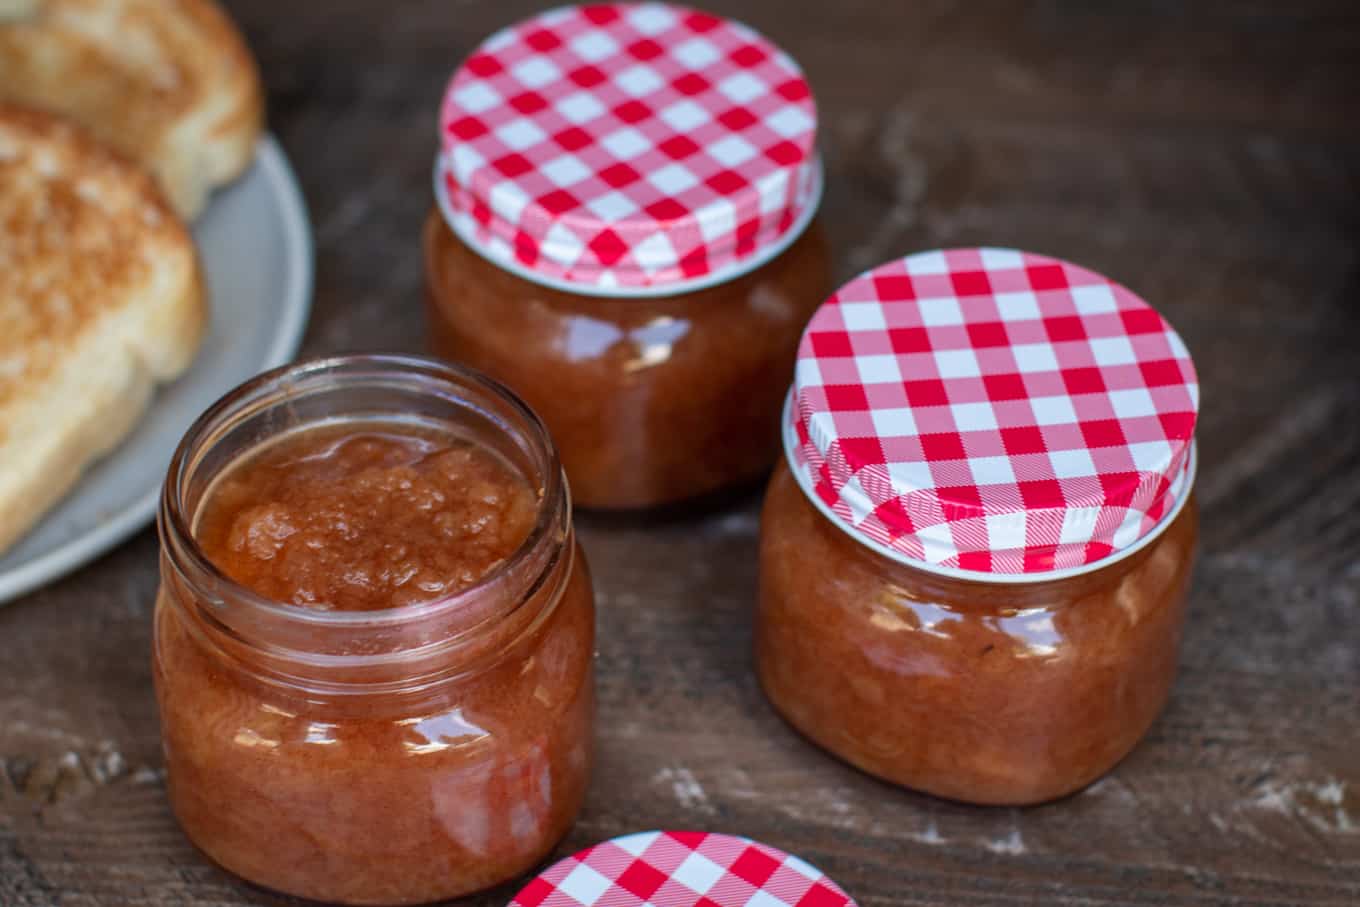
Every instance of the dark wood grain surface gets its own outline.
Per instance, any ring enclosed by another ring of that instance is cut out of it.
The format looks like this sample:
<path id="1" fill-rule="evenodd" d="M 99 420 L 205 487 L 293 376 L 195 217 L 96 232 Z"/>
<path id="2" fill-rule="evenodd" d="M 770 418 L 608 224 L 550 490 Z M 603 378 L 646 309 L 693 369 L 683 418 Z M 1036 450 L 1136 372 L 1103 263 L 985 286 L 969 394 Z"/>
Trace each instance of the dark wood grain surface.
<path id="1" fill-rule="evenodd" d="M 1111 776 L 1066 801 L 1026 811 L 967 808 L 890 788 L 852 771 L 804 743 L 770 711 L 752 678 L 749 654 L 758 498 L 754 491 L 723 511 L 646 526 L 584 521 L 583 538 L 595 569 L 600 608 L 598 771 L 590 800 L 563 852 L 621 833 L 656 827 L 714 829 L 754 836 L 805 856 L 839 880 L 864 907 L 915 904 L 1360 904 L 1360 107 L 1360 9 L 1348 2 L 1139 3 L 745 0 L 720 6 L 774 36 L 806 66 L 819 98 L 830 178 L 825 210 L 842 277 L 902 252 L 951 244 L 1011 244 L 1072 259 L 1122 280 L 1162 309 L 1192 347 L 1203 385 L 1201 492 L 1203 543 L 1175 696 L 1148 738 Z M 269 900 L 205 863 L 179 834 L 166 806 L 147 654 L 158 545 L 149 530 L 92 566 L 0 610 L 0 903 L 7 905 L 241 905 Z M 323 3 L 233 0 L 269 83 L 271 122 L 298 169 L 317 233 L 317 295 L 305 352 L 423 348 L 417 230 L 428 205 L 436 103 L 449 72 L 482 35 L 538 7 L 518 0 L 333 0 Z M 504 905 L 511 888 L 468 902 Z"/>

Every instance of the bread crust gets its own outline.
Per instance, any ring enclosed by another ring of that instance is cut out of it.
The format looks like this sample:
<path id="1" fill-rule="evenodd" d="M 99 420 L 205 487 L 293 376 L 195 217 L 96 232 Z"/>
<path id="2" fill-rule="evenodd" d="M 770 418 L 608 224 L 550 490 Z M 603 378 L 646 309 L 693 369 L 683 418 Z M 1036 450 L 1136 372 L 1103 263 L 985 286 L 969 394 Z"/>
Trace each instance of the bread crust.
<path id="1" fill-rule="evenodd" d="M 81 123 L 95 135 L 154 173 L 177 211 L 188 220 L 200 213 L 213 189 L 234 179 L 249 165 L 263 125 L 264 105 L 259 72 L 240 32 L 213 0 L 29 0 L 29 11 L 0 18 L 0 99 L 59 112 Z"/>
<path id="2" fill-rule="evenodd" d="M 9 547 L 73 486 L 88 465 L 120 442 L 142 417 L 157 383 L 170 380 L 189 367 L 208 321 L 204 277 L 190 234 L 151 178 L 143 170 L 78 127 L 49 114 L 0 104 L 0 553 Z"/>

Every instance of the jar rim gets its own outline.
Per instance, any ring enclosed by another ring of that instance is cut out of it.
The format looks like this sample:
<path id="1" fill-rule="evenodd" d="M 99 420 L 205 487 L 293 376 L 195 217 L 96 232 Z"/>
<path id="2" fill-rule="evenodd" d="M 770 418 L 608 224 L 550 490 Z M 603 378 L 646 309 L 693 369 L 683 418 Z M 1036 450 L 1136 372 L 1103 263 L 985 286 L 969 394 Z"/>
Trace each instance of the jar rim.
<path id="1" fill-rule="evenodd" d="M 524 565 L 551 536 L 557 524 L 570 525 L 571 509 L 570 493 L 555 445 L 541 419 L 517 394 L 498 382 L 470 368 L 422 355 L 386 354 L 354 354 L 306 359 L 262 372 L 224 394 L 200 415 L 182 437 L 168 466 L 157 517 L 163 543 L 175 538 L 175 555 L 186 558 L 193 570 L 228 592 L 233 603 L 242 603 L 268 616 L 299 624 L 335 628 L 379 628 L 436 618 L 453 611 Z M 254 411 L 250 404 L 261 404 L 264 393 L 290 377 L 304 380 L 327 376 L 341 369 L 369 369 L 375 374 L 396 372 L 441 377 L 451 385 L 457 382 L 473 385 L 503 403 L 524 420 L 544 459 L 542 491 L 534 526 L 515 551 L 472 584 L 448 596 L 387 608 L 364 611 L 324 610 L 281 602 L 260 594 L 223 573 L 202 551 L 185 516 L 182 498 L 183 487 L 192 470 L 191 455 L 216 435 Z"/>
<path id="2" fill-rule="evenodd" d="M 1162 535 L 1175 521 L 1192 495 L 1198 462 L 1197 444 L 1191 440 L 1184 472 L 1184 482 L 1174 502 L 1155 524 L 1134 543 L 1086 564 L 1053 570 L 1023 573 L 999 573 L 946 566 L 918 559 L 878 542 L 859 532 L 831 509 L 811 486 L 806 472 L 797 461 L 795 453 L 799 445 L 791 417 L 793 393 L 791 388 L 783 406 L 781 431 L 786 463 L 801 492 L 828 521 L 858 544 L 901 565 L 938 577 L 990 585 L 1035 585 L 1069 579 L 1093 573 L 1112 566 L 1142 550 Z"/>

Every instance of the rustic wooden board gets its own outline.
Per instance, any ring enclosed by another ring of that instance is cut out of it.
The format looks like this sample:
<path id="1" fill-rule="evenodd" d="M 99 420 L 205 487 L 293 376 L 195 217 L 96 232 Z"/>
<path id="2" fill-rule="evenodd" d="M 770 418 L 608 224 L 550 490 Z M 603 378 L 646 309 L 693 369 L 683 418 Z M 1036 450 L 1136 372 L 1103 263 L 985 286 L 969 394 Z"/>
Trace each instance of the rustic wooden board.
<path id="1" fill-rule="evenodd" d="M 1013 244 L 1083 262 L 1135 287 L 1171 317 L 1193 350 L 1204 387 L 1201 484 L 1203 547 L 1174 701 L 1144 744 L 1106 780 L 1061 803 L 1025 811 L 967 808 L 888 788 L 835 762 L 803 742 L 771 713 L 752 679 L 748 654 L 758 496 L 753 491 L 723 511 L 648 525 L 584 519 L 583 537 L 596 572 L 601 614 L 598 784 L 564 852 L 621 832 L 661 826 L 746 833 L 804 855 L 838 879 L 864 907 L 916 904 L 1360 904 L 1360 240 L 1359 12 L 1348 2 L 1189 4 L 1168 0 L 1123 4 L 850 0 L 734 0 L 721 8 L 766 30 L 804 63 L 820 96 L 830 176 L 826 210 L 842 277 L 900 252 L 949 244 Z M 205 864 L 178 833 L 165 804 L 148 662 L 149 615 L 156 579 L 156 540 L 148 531 L 96 564 L 0 611 L 0 905 L 236 905 L 274 901 Z M 299 168 L 317 231 L 319 285 L 307 352 L 423 348 L 417 230 L 428 205 L 435 105 L 453 64 L 490 30 L 536 8 L 533 3 L 234 0 L 269 82 L 272 124 Z M 503 905 L 509 889 L 468 903 Z"/>

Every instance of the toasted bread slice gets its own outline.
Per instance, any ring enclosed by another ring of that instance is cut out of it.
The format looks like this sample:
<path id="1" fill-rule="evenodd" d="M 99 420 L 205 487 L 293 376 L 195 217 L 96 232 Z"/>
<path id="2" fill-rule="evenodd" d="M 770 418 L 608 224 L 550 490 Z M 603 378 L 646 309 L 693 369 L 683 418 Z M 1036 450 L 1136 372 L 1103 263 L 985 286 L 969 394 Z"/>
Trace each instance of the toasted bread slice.
<path id="1" fill-rule="evenodd" d="M 263 102 L 258 70 L 238 30 L 212 0 L 0 0 L 0 100 L 59 112 L 79 122 L 102 140 L 153 172 L 181 216 L 191 220 L 201 211 L 212 189 L 233 179 L 249 165 L 262 126 Z"/>
<path id="2" fill-rule="evenodd" d="M 189 365 L 199 345 L 206 319 L 204 283 L 191 236 L 148 174 L 77 127 L 50 114 L 0 105 L 0 553 L 7 548 L 71 488 L 87 465 L 117 444 L 141 418 L 156 383 L 172 379 Z"/>

